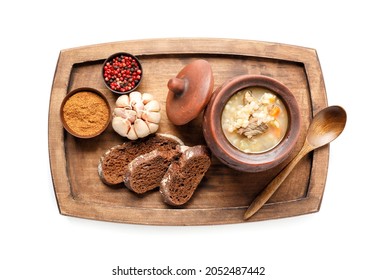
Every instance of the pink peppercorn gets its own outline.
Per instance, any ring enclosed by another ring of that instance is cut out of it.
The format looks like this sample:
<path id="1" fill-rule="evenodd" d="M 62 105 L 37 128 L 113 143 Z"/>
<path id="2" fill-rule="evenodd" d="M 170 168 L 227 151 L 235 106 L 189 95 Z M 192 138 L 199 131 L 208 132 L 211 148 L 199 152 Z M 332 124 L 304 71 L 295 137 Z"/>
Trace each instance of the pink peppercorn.
<path id="1" fill-rule="evenodd" d="M 103 67 L 103 77 L 106 84 L 111 90 L 123 93 L 130 91 L 134 89 L 139 85 L 142 75 L 142 70 L 141 65 L 138 60 L 133 57 L 129 54 L 125 53 L 120 53 L 112 56 L 106 62 Z"/>

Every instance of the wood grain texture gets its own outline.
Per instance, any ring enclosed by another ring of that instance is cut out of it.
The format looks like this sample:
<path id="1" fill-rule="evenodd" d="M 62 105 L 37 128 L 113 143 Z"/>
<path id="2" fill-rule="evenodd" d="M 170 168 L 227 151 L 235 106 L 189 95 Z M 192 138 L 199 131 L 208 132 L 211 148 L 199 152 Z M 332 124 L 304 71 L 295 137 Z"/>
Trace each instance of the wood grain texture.
<path id="1" fill-rule="evenodd" d="M 103 184 L 97 175 L 97 167 L 100 156 L 109 148 L 124 141 L 109 126 L 105 133 L 92 139 L 77 139 L 65 132 L 59 117 L 59 108 L 64 97 L 69 91 L 79 87 L 91 87 L 103 92 L 113 108 L 117 96 L 107 90 L 101 79 L 101 66 L 105 59 L 112 54 L 123 50 L 138 56 L 143 66 L 144 76 L 138 91 L 153 93 L 162 105 L 162 119 L 159 132 L 173 134 L 179 137 L 188 145 L 205 144 L 202 132 L 201 116 L 182 127 L 171 124 L 167 118 L 165 109 L 168 80 L 176 75 L 186 65 L 195 59 L 205 59 L 211 64 L 214 77 L 214 89 L 232 77 L 243 74 L 256 74 L 270 76 L 282 82 L 291 90 L 300 106 L 302 118 L 302 131 L 306 131 L 310 121 L 315 113 L 327 106 L 327 97 L 319 61 L 315 49 L 272 43 L 230 39 L 178 38 L 129 41 L 102 44 L 63 50 L 60 53 L 51 92 L 49 114 L 49 149 L 51 172 L 60 214 L 98 220 L 127 223 L 166 225 L 200 225 L 238 223 L 244 222 L 243 215 L 248 206 L 253 199 L 284 166 L 279 166 L 266 172 L 255 174 L 242 173 L 228 168 L 213 157 L 212 165 L 189 203 L 179 208 L 173 208 L 164 204 L 158 191 L 153 191 L 142 196 L 137 195 L 122 187 L 110 187 Z M 304 157 L 280 188 L 262 209 L 248 221 L 267 220 L 311 213 L 319 210 L 324 191 L 328 167 L 329 147 L 326 146 Z M 300 138 L 291 157 L 297 154 L 306 139 L 304 133 Z"/>

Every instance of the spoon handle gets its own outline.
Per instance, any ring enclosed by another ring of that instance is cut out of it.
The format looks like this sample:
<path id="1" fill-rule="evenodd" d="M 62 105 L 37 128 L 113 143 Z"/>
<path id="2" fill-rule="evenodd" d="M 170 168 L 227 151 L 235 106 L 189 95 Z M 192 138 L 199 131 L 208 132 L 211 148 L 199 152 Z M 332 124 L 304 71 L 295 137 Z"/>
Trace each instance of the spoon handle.
<path id="1" fill-rule="evenodd" d="M 314 149 L 306 143 L 305 143 L 301 150 L 291 162 L 271 181 L 265 188 L 254 200 L 246 211 L 244 215 L 244 219 L 247 220 L 257 212 L 271 197 L 277 190 L 283 182 L 288 176 L 294 168 L 299 161 L 308 153 Z"/>

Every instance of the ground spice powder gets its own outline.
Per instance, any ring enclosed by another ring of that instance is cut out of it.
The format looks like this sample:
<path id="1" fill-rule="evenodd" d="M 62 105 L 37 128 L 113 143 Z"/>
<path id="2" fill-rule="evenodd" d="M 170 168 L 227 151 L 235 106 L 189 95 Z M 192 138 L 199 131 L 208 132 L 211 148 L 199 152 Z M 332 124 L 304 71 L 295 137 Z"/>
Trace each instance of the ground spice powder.
<path id="1" fill-rule="evenodd" d="M 82 91 L 75 94 L 70 97 L 66 102 L 63 107 L 63 116 L 66 123 L 69 128 L 78 135 L 85 136 L 95 135 L 105 127 L 109 118 L 110 113 L 105 100 L 95 93 L 86 91 Z"/>

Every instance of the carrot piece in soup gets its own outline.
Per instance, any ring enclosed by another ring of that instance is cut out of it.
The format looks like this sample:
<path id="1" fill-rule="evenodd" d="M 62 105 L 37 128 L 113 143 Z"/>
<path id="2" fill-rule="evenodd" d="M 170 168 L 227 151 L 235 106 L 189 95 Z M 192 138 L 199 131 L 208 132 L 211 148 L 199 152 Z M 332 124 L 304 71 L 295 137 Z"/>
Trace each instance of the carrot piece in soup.
<path id="1" fill-rule="evenodd" d="M 280 112 L 280 108 L 279 106 L 275 106 L 270 110 L 269 114 L 274 117 L 276 118 L 279 114 Z"/>

